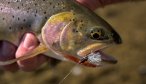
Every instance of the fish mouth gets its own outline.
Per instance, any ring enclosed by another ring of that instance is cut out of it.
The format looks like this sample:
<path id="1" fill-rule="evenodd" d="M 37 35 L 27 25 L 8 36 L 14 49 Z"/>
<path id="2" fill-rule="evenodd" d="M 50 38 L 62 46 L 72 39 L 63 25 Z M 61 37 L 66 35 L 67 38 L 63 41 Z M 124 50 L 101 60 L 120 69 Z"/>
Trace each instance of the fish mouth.
<path id="1" fill-rule="evenodd" d="M 118 62 L 117 59 L 112 56 L 109 55 L 104 53 L 103 50 L 104 49 L 110 46 L 111 44 L 110 45 L 106 43 L 95 43 L 97 44 L 93 44 L 88 46 L 83 49 L 81 49 L 81 50 L 77 52 L 77 55 L 81 57 L 81 59 L 85 57 L 86 57 L 88 62 L 99 66 L 100 65 L 103 63 L 117 64 L 116 63 Z"/>
<path id="2" fill-rule="evenodd" d="M 99 53 L 101 55 L 101 59 L 102 61 L 107 63 L 116 64 L 118 62 L 116 58 L 105 53 L 101 50 L 97 50 L 97 51 L 93 53 L 95 54 Z"/>

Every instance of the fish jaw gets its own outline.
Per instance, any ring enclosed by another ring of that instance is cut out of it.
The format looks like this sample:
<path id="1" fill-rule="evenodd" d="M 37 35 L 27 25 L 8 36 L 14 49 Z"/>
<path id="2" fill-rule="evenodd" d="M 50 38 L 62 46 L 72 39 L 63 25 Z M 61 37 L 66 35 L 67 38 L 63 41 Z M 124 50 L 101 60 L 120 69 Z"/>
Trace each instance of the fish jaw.
<path id="1" fill-rule="evenodd" d="M 117 59 L 112 56 L 106 54 L 100 50 L 95 52 L 95 53 L 99 52 L 101 56 L 102 61 L 105 62 L 115 64 L 118 62 Z"/>
<path id="2" fill-rule="evenodd" d="M 86 47 L 82 49 L 77 52 L 77 55 L 84 58 L 87 58 L 87 62 L 88 61 L 94 64 L 99 66 L 101 63 L 101 62 L 105 62 L 113 64 L 117 63 L 117 60 L 113 57 L 108 55 L 101 51 L 103 50 L 103 49 L 108 47 L 113 44 L 101 43 L 97 43 L 95 44 L 89 45 Z"/>
<path id="3" fill-rule="evenodd" d="M 104 48 L 108 46 L 108 44 L 102 43 L 95 43 L 97 44 L 92 44 L 85 47 L 85 48 L 81 49 L 77 52 L 77 56 L 78 55 L 82 57 L 85 57 L 86 56 L 92 52 L 94 52 Z"/>

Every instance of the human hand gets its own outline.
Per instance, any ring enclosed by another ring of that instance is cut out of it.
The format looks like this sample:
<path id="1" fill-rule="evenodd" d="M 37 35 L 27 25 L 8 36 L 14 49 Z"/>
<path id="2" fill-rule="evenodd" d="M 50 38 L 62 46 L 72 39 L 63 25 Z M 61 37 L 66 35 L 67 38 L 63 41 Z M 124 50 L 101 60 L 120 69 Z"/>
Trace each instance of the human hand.
<path id="1" fill-rule="evenodd" d="M 26 54 L 32 50 L 36 47 L 38 46 L 38 41 L 35 35 L 31 34 L 32 33 L 29 33 L 25 34 L 18 47 L 18 48 L 14 45 L 13 44 L 6 41 L 0 41 L 0 60 L 3 61 L 12 59 L 17 58 L 24 55 L 25 54 Z M 51 58 L 48 57 L 44 55 L 40 55 L 38 56 L 37 56 L 33 58 L 28 59 L 23 61 L 19 61 L 16 63 L 5 66 L 2 66 L 4 70 L 11 71 L 16 71 L 16 70 L 20 69 L 24 71 L 32 71 L 34 70 L 42 64 L 47 61 L 51 59 Z"/>

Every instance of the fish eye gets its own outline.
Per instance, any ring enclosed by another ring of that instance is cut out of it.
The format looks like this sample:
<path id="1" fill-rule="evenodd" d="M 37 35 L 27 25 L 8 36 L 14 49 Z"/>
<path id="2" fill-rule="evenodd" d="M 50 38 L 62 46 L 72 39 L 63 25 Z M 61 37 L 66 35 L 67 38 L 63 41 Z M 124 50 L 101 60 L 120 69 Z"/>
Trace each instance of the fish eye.
<path id="1" fill-rule="evenodd" d="M 99 39 L 101 35 L 101 33 L 99 32 L 95 32 L 91 33 L 91 38 L 95 39 Z"/>
<path id="2" fill-rule="evenodd" d="M 108 37 L 105 30 L 101 27 L 102 28 L 96 27 L 95 27 L 91 29 L 90 34 L 90 38 L 94 40 L 107 40 L 108 38 Z"/>

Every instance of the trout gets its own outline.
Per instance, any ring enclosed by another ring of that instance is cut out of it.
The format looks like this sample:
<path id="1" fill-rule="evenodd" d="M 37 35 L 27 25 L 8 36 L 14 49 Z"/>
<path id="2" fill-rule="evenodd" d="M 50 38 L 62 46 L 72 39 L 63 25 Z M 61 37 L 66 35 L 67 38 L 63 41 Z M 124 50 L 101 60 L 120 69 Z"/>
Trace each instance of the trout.
<path id="1" fill-rule="evenodd" d="M 25 33 L 30 32 L 36 35 L 40 41 L 40 45 L 32 51 L 24 56 L 19 58 L 5 61 L 0 61 L 0 65 L 6 65 L 11 64 L 19 60 L 24 60 L 35 56 L 41 53 L 44 53 L 49 56 L 58 59 L 71 61 L 83 65 L 91 67 L 95 67 L 100 65 L 99 63 L 95 61 L 99 59 L 103 62 L 107 62 L 114 63 L 118 61 L 115 58 L 110 56 L 103 53 L 102 50 L 110 45 L 115 44 L 120 44 L 122 43 L 121 39 L 119 35 L 105 20 L 100 17 L 95 13 L 89 9 L 83 6 L 74 0 L 1 0 L 0 5 L 0 40 L 8 41 L 16 45 L 18 45 L 20 40 Z"/>

